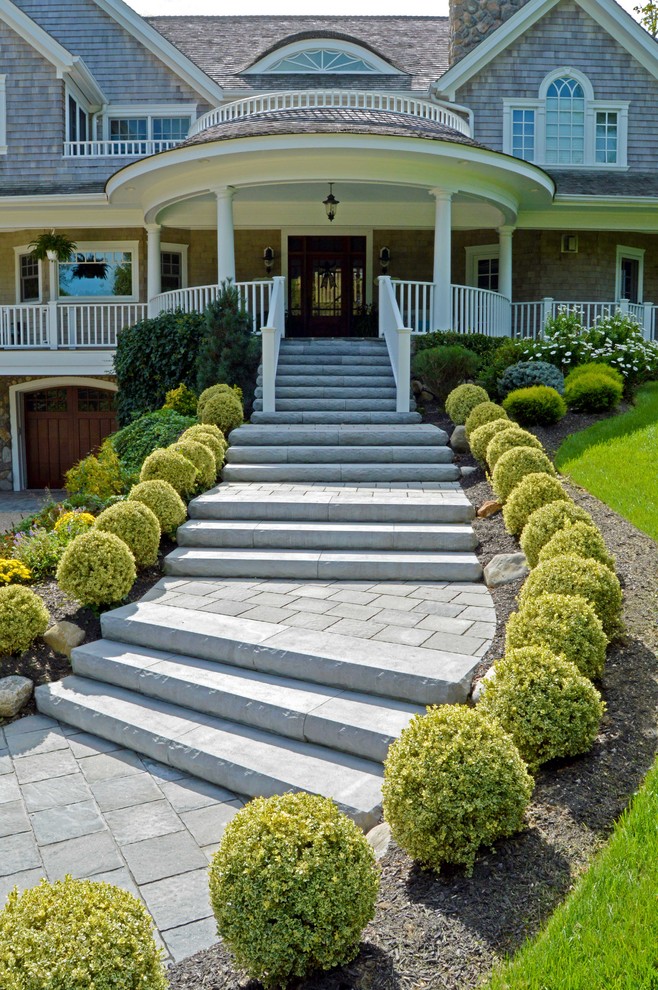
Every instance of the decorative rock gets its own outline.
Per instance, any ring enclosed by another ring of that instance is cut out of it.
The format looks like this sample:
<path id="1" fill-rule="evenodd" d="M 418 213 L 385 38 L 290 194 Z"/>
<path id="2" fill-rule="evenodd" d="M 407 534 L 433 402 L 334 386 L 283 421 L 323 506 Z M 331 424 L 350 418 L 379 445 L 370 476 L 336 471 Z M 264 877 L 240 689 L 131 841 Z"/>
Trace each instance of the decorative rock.
<path id="1" fill-rule="evenodd" d="M 43 636 L 44 641 L 57 653 L 70 657 L 72 649 L 80 645 L 85 640 L 85 633 L 80 627 L 73 623 L 66 621 L 61 621 L 52 626 Z"/>
<path id="2" fill-rule="evenodd" d="M 425 387 L 423 387 L 419 395 L 420 402 L 432 402 L 435 400 L 435 396 L 433 392 Z"/>
<path id="3" fill-rule="evenodd" d="M 481 699 L 485 682 L 494 679 L 496 675 L 495 666 L 492 666 L 474 686 L 472 694 L 472 700 L 474 704 L 478 704 Z"/>
<path id="4" fill-rule="evenodd" d="M 17 715 L 30 698 L 33 688 L 33 683 L 30 679 L 16 675 L 11 675 L 0 680 L 0 718 L 11 718 Z"/>
<path id="5" fill-rule="evenodd" d="M 476 513 L 478 518 L 487 518 L 501 511 L 502 509 L 502 503 L 495 500 L 487 500 L 479 507 Z"/>
<path id="6" fill-rule="evenodd" d="M 390 827 L 385 821 L 370 830 L 367 834 L 366 838 L 373 848 L 375 853 L 376 860 L 379 860 L 387 854 L 391 843 L 391 832 Z"/>
<path id="7" fill-rule="evenodd" d="M 450 445 L 455 452 L 462 453 L 468 453 L 470 449 L 466 436 L 465 425 L 459 425 L 454 428 L 450 438 Z"/>
<path id="8" fill-rule="evenodd" d="M 487 586 L 494 587 L 515 581 L 525 577 L 529 574 L 529 569 L 525 555 L 521 552 L 516 553 L 502 554 L 497 555 L 484 567 L 484 578 Z"/>
<path id="9" fill-rule="evenodd" d="M 423 384 L 417 379 L 412 379 L 411 384 L 412 391 L 415 396 L 419 396 L 423 389 Z"/>
<path id="10" fill-rule="evenodd" d="M 470 465 L 460 467 L 460 472 L 463 477 L 470 476 L 478 471 L 478 467 Z"/>

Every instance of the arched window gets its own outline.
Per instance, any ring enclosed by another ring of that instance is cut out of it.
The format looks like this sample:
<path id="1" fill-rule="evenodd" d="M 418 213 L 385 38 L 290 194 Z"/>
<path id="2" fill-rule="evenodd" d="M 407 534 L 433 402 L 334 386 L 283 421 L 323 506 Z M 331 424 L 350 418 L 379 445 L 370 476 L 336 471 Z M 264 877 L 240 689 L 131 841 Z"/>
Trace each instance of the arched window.
<path id="1" fill-rule="evenodd" d="M 281 59 L 268 69 L 268 73 L 343 73 L 370 74 L 378 71 L 363 58 L 356 57 L 343 51 L 326 48 L 317 48 L 301 51 Z"/>
<path id="2" fill-rule="evenodd" d="M 560 168 L 597 167 L 625 167 L 628 108 L 628 102 L 613 104 L 595 99 L 593 88 L 587 76 L 575 69 L 563 68 L 550 73 L 541 83 L 537 99 L 503 100 L 503 150 L 512 155 L 542 165 Z"/>
<path id="3" fill-rule="evenodd" d="M 310 39 L 306 37 L 302 39 L 290 40 L 259 58 L 244 72 L 248 74 L 342 74 L 375 75 L 380 74 L 395 75 L 400 74 L 400 70 L 369 49 L 356 42 L 341 38 L 318 38 Z"/>

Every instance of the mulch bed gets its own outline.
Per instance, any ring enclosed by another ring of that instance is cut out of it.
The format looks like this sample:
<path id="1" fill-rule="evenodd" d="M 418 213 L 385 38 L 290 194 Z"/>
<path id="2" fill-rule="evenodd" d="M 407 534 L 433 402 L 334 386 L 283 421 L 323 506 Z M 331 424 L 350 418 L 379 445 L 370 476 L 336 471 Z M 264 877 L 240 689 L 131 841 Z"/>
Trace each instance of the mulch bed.
<path id="1" fill-rule="evenodd" d="M 617 560 L 618 573 L 625 592 L 626 637 L 611 647 L 601 689 L 608 707 L 593 752 L 578 759 L 553 762 L 539 773 L 525 831 L 479 858 L 471 879 L 455 868 L 441 874 L 421 871 L 395 844 L 382 861 L 381 886 L 375 921 L 365 930 L 360 954 L 352 964 L 297 984 L 297 990 L 465 990 L 482 983 L 498 959 L 516 950 L 527 937 L 534 934 L 563 899 L 640 784 L 657 751 L 658 652 L 658 545 L 585 491 L 569 485 L 572 497 L 592 514 Z M 226 950 L 219 944 L 170 968 L 171 990 L 255 990 L 260 985 L 236 972 Z M 498 553 L 518 551 L 518 545 L 504 530 L 501 515 L 476 521 L 480 560 L 485 563 Z M 505 620 L 514 608 L 520 582 L 492 590 L 500 630 L 482 666 L 482 672 L 502 653 Z M 569 415 L 555 427 L 535 431 L 552 454 L 564 438 L 599 418 Z M 480 468 L 463 480 L 465 491 L 475 506 L 492 495 Z M 426 420 L 447 427 L 449 422 L 434 409 L 426 409 Z M 475 465 L 469 455 L 458 458 L 461 465 Z"/>

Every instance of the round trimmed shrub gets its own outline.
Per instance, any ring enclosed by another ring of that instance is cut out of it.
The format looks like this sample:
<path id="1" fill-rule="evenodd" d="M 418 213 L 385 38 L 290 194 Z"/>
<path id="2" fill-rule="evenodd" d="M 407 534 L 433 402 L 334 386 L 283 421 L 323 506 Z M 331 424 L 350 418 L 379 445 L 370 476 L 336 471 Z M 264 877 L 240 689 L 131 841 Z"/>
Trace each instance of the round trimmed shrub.
<path id="1" fill-rule="evenodd" d="M 389 750 L 385 766 L 383 790 L 385 818 L 397 843 L 413 858 L 437 871 L 446 863 L 463 865 L 470 874 L 480 845 L 489 846 L 498 839 L 511 835 L 522 828 L 524 812 L 532 793 L 533 782 L 514 744 L 497 722 L 478 708 L 454 705 L 428 708 L 426 715 L 415 715 Z"/>
<path id="2" fill-rule="evenodd" d="M 184 442 L 189 440 L 200 443 L 212 451 L 215 463 L 215 478 L 223 466 L 224 460 L 225 448 L 223 443 L 218 440 L 216 436 L 208 432 L 204 432 L 207 428 L 201 425 L 198 427 L 193 427 L 185 431 L 178 440 Z"/>
<path id="3" fill-rule="evenodd" d="M 153 937 L 153 924 L 144 905 L 128 891 L 104 882 L 67 878 L 51 883 L 44 879 L 36 886 L 21 893 L 14 887 L 0 916 L 0 984 L 4 990 L 88 990 L 93 987 L 102 990 L 166 990 L 168 984 L 163 963 Z"/>
<path id="4" fill-rule="evenodd" d="M 580 595 L 590 601 L 602 623 L 603 628 L 608 638 L 612 639 L 622 631 L 622 593 L 618 578 L 609 568 L 593 559 L 587 559 L 574 555 L 565 555 L 540 562 L 527 578 L 519 596 L 519 605 L 523 608 L 527 602 L 545 593 L 552 594 Z"/>
<path id="5" fill-rule="evenodd" d="M 193 463 L 198 472 L 197 485 L 203 492 L 214 485 L 216 478 L 216 462 L 214 454 L 210 448 L 197 440 L 188 439 L 176 442 L 166 449 L 177 452 Z"/>
<path id="6" fill-rule="evenodd" d="M 534 386 L 545 386 L 556 390 L 559 394 L 563 394 L 565 381 L 562 372 L 555 365 L 541 361 L 521 361 L 508 367 L 501 376 L 497 384 L 498 393 L 502 399 L 513 391 Z"/>
<path id="7" fill-rule="evenodd" d="M 56 577 L 61 589 L 82 604 L 96 606 L 117 603 L 124 599 L 131 589 L 136 577 L 136 572 L 134 556 L 124 541 L 112 533 L 95 528 L 76 537 L 65 550 L 58 567 Z"/>
<path id="8" fill-rule="evenodd" d="M 358 953 L 362 930 L 374 915 L 379 882 L 373 851 L 361 830 L 328 799 L 299 792 L 252 800 L 230 821 L 210 865 L 210 897 L 219 933 L 241 967 L 267 987 L 278 987 L 317 971 L 349 963 Z"/>
<path id="9" fill-rule="evenodd" d="M 554 477 L 556 472 L 549 458 L 543 452 L 530 447 L 516 447 L 501 455 L 498 460 L 492 476 L 492 486 L 497 497 L 502 503 L 506 502 L 514 489 L 527 474 L 543 473 Z"/>
<path id="10" fill-rule="evenodd" d="M 466 419 L 465 428 L 467 438 L 469 441 L 472 434 L 477 428 L 489 422 L 501 419 L 508 419 L 507 413 L 501 406 L 493 402 L 488 401 L 480 403 L 474 408 Z"/>
<path id="11" fill-rule="evenodd" d="M 180 453 L 169 448 L 165 449 L 159 448 L 151 453 L 145 460 L 140 471 L 140 481 L 159 480 L 167 481 L 181 497 L 185 498 L 193 493 L 197 482 L 198 472 L 194 464 Z"/>
<path id="12" fill-rule="evenodd" d="M 469 443 L 473 456 L 481 463 L 485 463 L 487 448 L 492 439 L 499 433 L 509 429 L 517 429 L 519 428 L 506 417 L 488 422 L 474 430 L 469 438 Z"/>
<path id="13" fill-rule="evenodd" d="M 156 516 L 162 533 L 174 534 L 178 527 L 185 522 L 187 515 L 185 504 L 171 484 L 162 480 L 152 480 L 139 483 L 132 488 L 127 497 L 128 501 L 141 503 L 148 507 Z"/>
<path id="14" fill-rule="evenodd" d="M 542 645 L 575 664 L 581 674 L 590 678 L 599 678 L 603 672 L 608 642 L 600 620 L 590 602 L 581 596 L 575 595 L 543 594 L 526 602 L 521 611 L 511 614 L 506 627 L 505 650 L 509 651 L 535 645 Z"/>
<path id="15" fill-rule="evenodd" d="M 489 395 L 482 387 L 472 384 L 462 384 L 450 392 L 445 401 L 445 411 L 456 426 L 464 424 L 472 410 L 480 403 L 489 401 Z"/>
<path id="16" fill-rule="evenodd" d="M 223 383 L 220 383 L 209 386 L 201 391 L 197 404 L 197 416 L 200 417 L 207 402 L 212 398 L 219 394 L 232 393 L 238 395 L 228 384 Z"/>
<path id="17" fill-rule="evenodd" d="M 41 598 L 31 589 L 14 584 L 0 587 L 0 654 L 21 654 L 29 648 L 34 640 L 45 632 L 50 621 L 50 615 Z"/>
<path id="18" fill-rule="evenodd" d="M 623 392 L 623 385 L 613 380 L 610 376 L 596 372 L 592 372 L 588 374 L 583 374 L 565 384 L 565 399 L 570 409 L 576 412 L 591 413 L 607 411 L 618 405 L 622 398 Z"/>
<path id="19" fill-rule="evenodd" d="M 582 521 L 594 526 L 593 519 L 585 510 L 571 502 L 556 501 L 537 509 L 529 516 L 520 538 L 521 547 L 531 568 L 535 567 L 539 560 L 539 552 L 555 533 L 564 527 L 567 521 L 572 522 Z"/>
<path id="20" fill-rule="evenodd" d="M 495 468 L 499 458 L 510 449 L 521 447 L 529 447 L 542 452 L 544 447 L 535 435 L 510 421 L 509 428 L 503 431 L 498 431 L 491 439 L 485 451 L 485 459 L 491 471 Z"/>
<path id="21" fill-rule="evenodd" d="M 604 375 L 624 387 L 624 377 L 617 369 L 608 364 L 601 362 L 589 362 L 578 366 L 571 370 L 565 379 L 565 389 L 568 384 L 573 382 L 583 375 L 587 375 L 592 373 Z"/>
<path id="22" fill-rule="evenodd" d="M 567 554 L 571 554 L 588 559 L 594 559 L 606 566 L 614 573 L 615 569 L 615 559 L 608 551 L 600 531 L 596 527 L 581 521 L 573 523 L 566 521 L 564 528 L 555 533 L 540 550 L 539 557 L 540 562 Z"/>
<path id="23" fill-rule="evenodd" d="M 513 490 L 503 508 L 503 515 L 505 526 L 508 532 L 515 535 L 520 534 L 525 526 L 530 515 L 541 506 L 559 500 L 570 501 L 570 498 L 559 479 L 543 473 L 533 473 L 525 476 Z"/>
<path id="24" fill-rule="evenodd" d="M 567 413 L 567 406 L 564 399 L 555 389 L 540 385 L 511 391 L 503 401 L 503 407 L 511 418 L 524 425 L 549 425 L 558 422 Z"/>
<path id="25" fill-rule="evenodd" d="M 159 521 L 153 511 L 140 501 L 131 500 L 117 503 L 102 511 L 96 519 L 96 528 L 102 531 L 112 533 L 125 543 L 134 556 L 136 567 L 141 568 L 152 566 L 157 560 L 161 533 Z"/>
<path id="26" fill-rule="evenodd" d="M 496 677 L 485 679 L 479 707 L 492 718 L 497 720 L 514 741 L 522 757 L 532 769 L 552 759 L 578 755 L 590 749 L 596 737 L 605 706 L 599 693 L 589 679 L 583 676 L 575 665 L 542 645 L 533 645 L 510 651 L 495 664 Z"/>
<path id="27" fill-rule="evenodd" d="M 197 434 L 208 434 L 215 438 L 220 444 L 224 453 L 228 448 L 228 443 L 221 430 L 216 426 L 212 424 L 196 424 L 184 431 L 195 439 Z"/>
<path id="28" fill-rule="evenodd" d="M 203 405 L 203 411 L 198 414 L 202 424 L 211 424 L 217 426 L 226 437 L 233 430 L 240 426 L 243 422 L 244 417 L 242 404 L 234 391 L 230 390 L 210 396 Z M 198 407 L 201 409 L 201 402 Z"/>

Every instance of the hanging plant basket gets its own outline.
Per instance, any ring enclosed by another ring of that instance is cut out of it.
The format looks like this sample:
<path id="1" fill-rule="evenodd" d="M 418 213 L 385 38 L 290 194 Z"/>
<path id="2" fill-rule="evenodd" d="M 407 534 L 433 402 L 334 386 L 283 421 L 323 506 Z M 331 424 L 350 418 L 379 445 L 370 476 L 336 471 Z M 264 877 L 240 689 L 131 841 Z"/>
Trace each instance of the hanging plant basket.
<path id="1" fill-rule="evenodd" d="M 39 260 L 44 260 L 64 262 L 69 261 L 71 254 L 76 250 L 76 244 L 66 234 L 58 234 L 53 230 L 50 232 L 45 232 L 33 240 L 29 246 L 30 252 L 33 257 Z"/>

